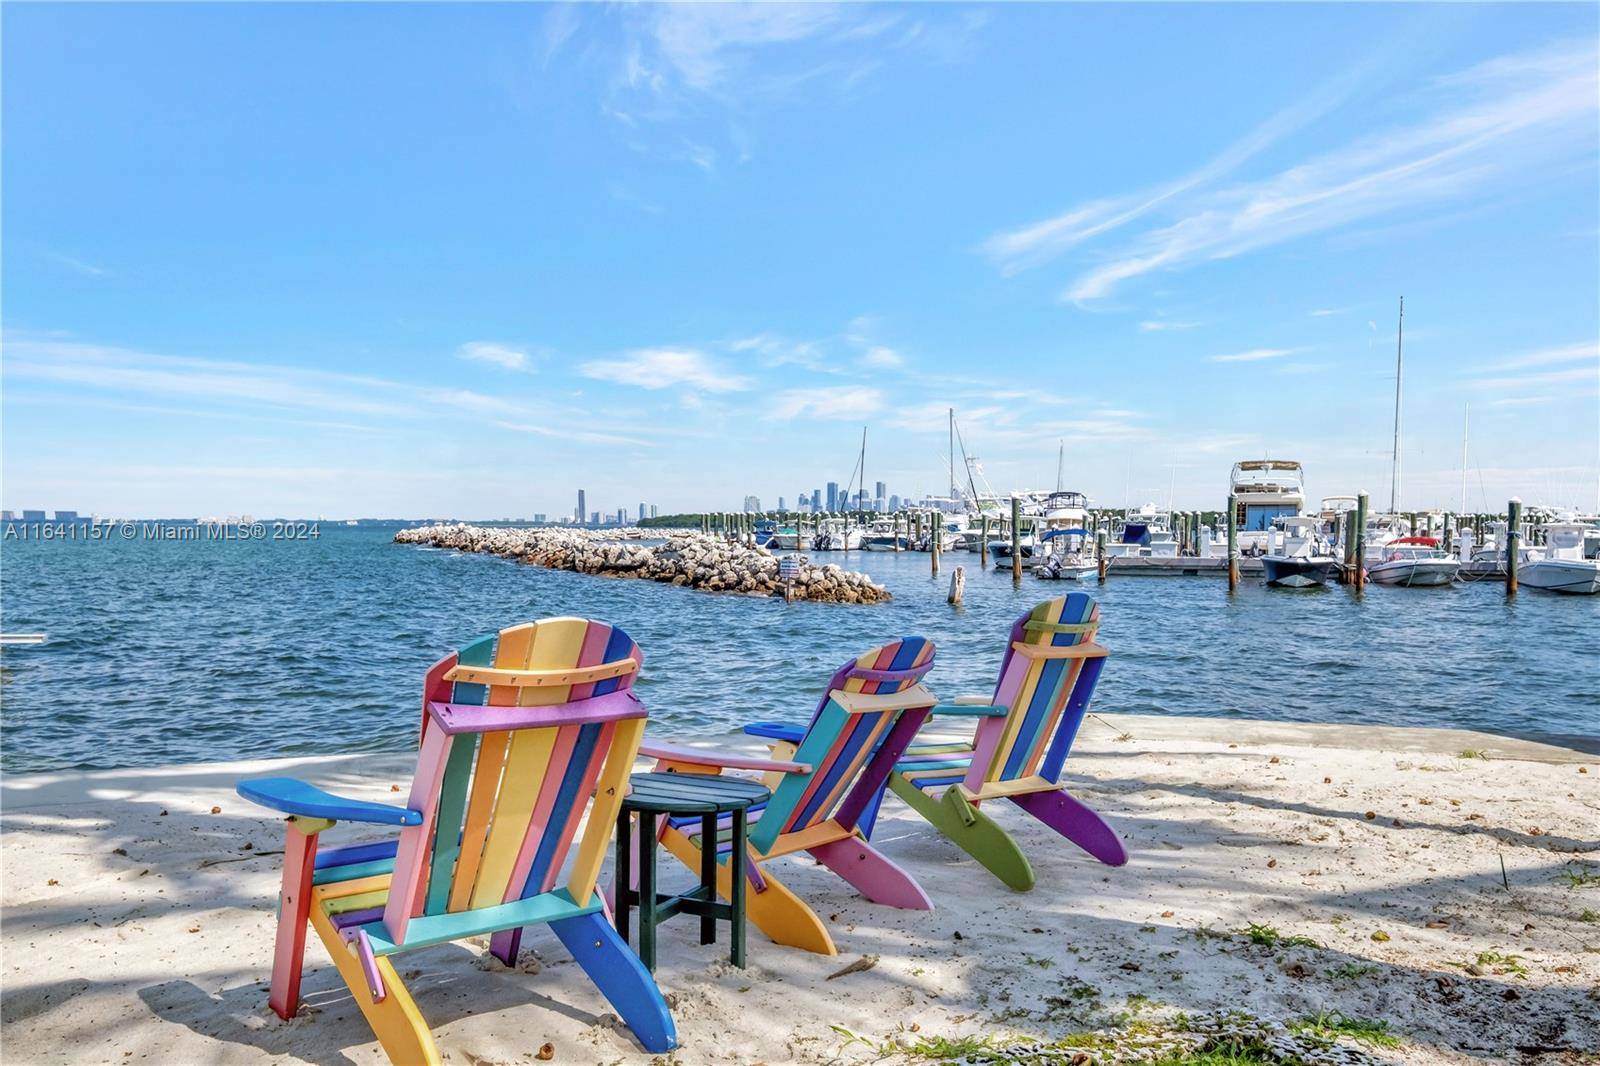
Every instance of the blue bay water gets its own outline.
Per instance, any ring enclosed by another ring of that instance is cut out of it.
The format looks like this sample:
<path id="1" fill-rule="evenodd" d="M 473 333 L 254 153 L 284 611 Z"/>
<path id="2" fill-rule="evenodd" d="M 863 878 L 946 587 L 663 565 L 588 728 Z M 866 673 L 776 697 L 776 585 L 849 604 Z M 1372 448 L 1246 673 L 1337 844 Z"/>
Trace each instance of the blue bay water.
<path id="1" fill-rule="evenodd" d="M 0 767 L 8 772 L 117 767 L 358 751 L 399 752 L 414 747 L 422 674 L 432 662 L 476 636 L 522 620 L 569 614 L 603 619 L 626 629 L 646 651 L 639 688 L 660 738 L 726 734 L 752 718 L 804 719 L 834 666 L 893 636 L 918 632 L 939 645 L 930 687 L 943 696 L 989 690 L 1011 620 L 1033 603 L 1076 586 L 978 571 L 973 554 L 946 555 L 944 574 L 932 579 L 927 554 L 855 553 L 816 557 L 865 570 L 890 587 L 895 599 L 880 606 L 809 604 L 696 592 L 655 583 L 557 572 L 497 558 L 394 545 L 391 529 L 324 527 L 320 538 L 306 541 L 160 542 L 6 542 L 0 564 L 0 607 L 6 632 L 48 632 L 47 644 L 4 650 Z M 1513 735 L 1600 734 L 1600 600 L 1524 592 L 1509 604 L 1497 584 L 1431 589 L 1370 588 L 1359 601 L 1345 588 L 1293 593 L 1248 583 L 1230 602 L 1220 579 L 1121 577 L 1088 589 L 1103 603 L 1102 641 L 1114 651 L 1094 704 L 1094 711 L 1470 728 Z M 957 610 L 944 602 L 951 567 L 967 566 L 966 604 Z"/>

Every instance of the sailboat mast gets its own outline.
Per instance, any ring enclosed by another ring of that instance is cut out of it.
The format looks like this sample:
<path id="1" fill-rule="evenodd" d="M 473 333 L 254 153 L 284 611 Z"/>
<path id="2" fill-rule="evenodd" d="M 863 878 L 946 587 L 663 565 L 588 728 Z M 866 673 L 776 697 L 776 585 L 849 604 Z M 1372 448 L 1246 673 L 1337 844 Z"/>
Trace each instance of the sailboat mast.
<path id="1" fill-rule="evenodd" d="M 1468 439 L 1470 420 L 1470 401 L 1467 401 L 1464 408 L 1460 506 L 1460 514 L 1467 513 L 1466 495 L 1467 491 Z"/>
<path id="2" fill-rule="evenodd" d="M 1397 514 L 1401 480 L 1401 397 L 1403 370 L 1403 295 L 1400 300 L 1397 330 L 1397 353 L 1394 428 L 1392 458 L 1390 514 Z"/>
<path id="3" fill-rule="evenodd" d="M 1064 439 L 1058 439 L 1058 465 L 1056 487 L 1058 493 L 1063 490 Z"/>
<path id="4" fill-rule="evenodd" d="M 865 503 L 865 452 L 867 437 L 867 431 L 868 427 L 863 425 L 863 432 L 859 463 L 861 473 L 858 499 Z"/>
<path id="5" fill-rule="evenodd" d="M 949 476 L 950 496 L 953 503 L 957 493 L 957 487 L 954 475 L 954 462 L 955 436 L 953 406 L 948 411 L 949 459 L 949 466 L 948 470 Z"/>

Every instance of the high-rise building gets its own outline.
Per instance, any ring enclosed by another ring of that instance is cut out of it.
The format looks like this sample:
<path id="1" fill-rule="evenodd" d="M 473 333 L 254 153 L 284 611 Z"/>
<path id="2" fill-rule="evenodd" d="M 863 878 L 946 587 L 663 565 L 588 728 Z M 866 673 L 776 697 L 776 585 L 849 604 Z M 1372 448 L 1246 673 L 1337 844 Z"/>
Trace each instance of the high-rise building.
<path id="1" fill-rule="evenodd" d="M 640 502 L 638 505 L 638 519 L 641 523 L 649 517 L 648 512 L 648 507 L 646 503 Z"/>
<path id="2" fill-rule="evenodd" d="M 601 513 L 597 511 L 590 514 L 590 524 L 597 526 L 601 524 Z"/>
<path id="3" fill-rule="evenodd" d="M 577 495 L 577 508 L 575 514 L 576 523 L 580 525 L 584 524 L 586 516 L 588 513 L 586 509 L 586 495 L 584 490 L 579 489 Z"/>
<path id="4" fill-rule="evenodd" d="M 744 512 L 749 513 L 761 512 L 761 505 L 759 497 L 752 495 L 744 496 L 743 507 Z"/>
<path id="5" fill-rule="evenodd" d="M 840 496 L 838 483 L 830 481 L 826 487 L 827 493 L 826 497 L 827 503 L 827 511 L 832 512 L 836 511 L 840 509 Z"/>
<path id="6" fill-rule="evenodd" d="M 533 516 L 533 524 L 545 524 L 547 521 L 547 517 L 546 513 L 535 513 Z"/>
<path id="7" fill-rule="evenodd" d="M 619 525 L 626 525 L 628 520 L 626 508 L 619 508 L 616 514 L 616 523 Z"/>
<path id="8" fill-rule="evenodd" d="M 820 489 L 814 489 L 811 494 L 811 509 L 813 513 L 821 512 L 822 496 Z"/>
<path id="9" fill-rule="evenodd" d="M 881 510 L 886 506 L 887 495 L 886 483 L 878 480 L 875 484 L 875 493 L 876 509 Z"/>
<path id="10" fill-rule="evenodd" d="M 30 523 L 42 523 L 46 521 L 46 512 L 43 510 L 36 510 L 24 509 L 22 513 L 22 521 Z"/>
<path id="11" fill-rule="evenodd" d="M 889 512 L 898 512 L 901 508 L 901 499 L 897 494 L 889 496 L 888 505 Z"/>
<path id="12" fill-rule="evenodd" d="M 779 512 L 782 512 L 787 510 L 786 502 L 784 497 L 780 495 L 777 499 L 776 507 Z"/>
<path id="13" fill-rule="evenodd" d="M 658 517 L 658 506 L 652 503 L 649 507 L 649 516 L 652 520 Z"/>

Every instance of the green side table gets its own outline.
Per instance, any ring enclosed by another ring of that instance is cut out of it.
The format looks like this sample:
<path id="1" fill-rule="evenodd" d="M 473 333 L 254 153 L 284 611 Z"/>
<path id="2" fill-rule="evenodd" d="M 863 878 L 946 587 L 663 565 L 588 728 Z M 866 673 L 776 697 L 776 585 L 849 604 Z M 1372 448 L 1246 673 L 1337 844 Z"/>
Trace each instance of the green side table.
<path id="1" fill-rule="evenodd" d="M 653 973 L 656 962 L 656 925 L 677 913 L 700 915 L 702 945 L 715 943 L 718 919 L 730 922 L 731 962 L 744 968 L 746 943 L 745 912 L 748 809 L 771 798 L 767 787 L 747 779 L 686 773 L 655 772 L 632 775 L 630 793 L 622 801 L 617 824 L 615 925 L 625 944 L 629 941 L 629 908 L 639 907 L 639 959 Z M 701 819 L 702 862 L 700 884 L 677 895 L 657 893 L 655 863 L 658 839 L 658 816 Z M 716 889 L 719 823 L 726 814 L 731 828 L 729 866 L 731 881 L 730 903 L 720 903 Z M 639 850 L 638 889 L 632 888 L 632 816 L 638 815 Z"/>

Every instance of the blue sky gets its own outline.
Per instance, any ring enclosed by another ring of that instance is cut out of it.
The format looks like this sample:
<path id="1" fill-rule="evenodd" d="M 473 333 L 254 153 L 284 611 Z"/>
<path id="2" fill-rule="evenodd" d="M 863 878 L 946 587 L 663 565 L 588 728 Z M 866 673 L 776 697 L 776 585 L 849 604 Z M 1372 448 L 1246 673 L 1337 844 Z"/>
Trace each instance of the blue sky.
<path id="1" fill-rule="evenodd" d="M 651 501 L 667 509 L 735 508 L 747 491 L 768 503 L 850 475 L 862 425 L 870 425 L 867 474 L 901 494 L 943 489 L 948 405 L 993 488 L 1054 487 L 1058 440 L 1066 447 L 1066 482 L 1106 504 L 1218 505 L 1233 460 L 1269 454 L 1304 461 L 1312 496 L 1365 490 L 1388 500 L 1396 302 L 1406 296 L 1404 506 L 1460 505 L 1463 412 L 1472 407 L 1467 505 L 1498 509 L 1508 496 L 1594 508 L 1600 487 L 1600 44 L 1595 5 L 634 6 L 8 5 L 4 7 L 3 504 L 108 514 L 524 515 L 568 512 L 579 486 L 597 510 Z"/>

